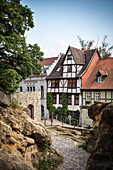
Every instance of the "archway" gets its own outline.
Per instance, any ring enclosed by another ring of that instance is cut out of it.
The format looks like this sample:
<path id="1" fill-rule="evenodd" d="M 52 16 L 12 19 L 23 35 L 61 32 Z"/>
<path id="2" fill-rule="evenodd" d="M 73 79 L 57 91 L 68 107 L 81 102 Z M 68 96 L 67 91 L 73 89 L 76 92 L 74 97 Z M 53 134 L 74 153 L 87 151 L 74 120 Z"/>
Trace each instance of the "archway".
<path id="1" fill-rule="evenodd" d="M 34 106 L 30 104 L 29 106 L 28 104 L 28 107 L 31 113 L 30 117 L 33 119 L 34 119 Z"/>

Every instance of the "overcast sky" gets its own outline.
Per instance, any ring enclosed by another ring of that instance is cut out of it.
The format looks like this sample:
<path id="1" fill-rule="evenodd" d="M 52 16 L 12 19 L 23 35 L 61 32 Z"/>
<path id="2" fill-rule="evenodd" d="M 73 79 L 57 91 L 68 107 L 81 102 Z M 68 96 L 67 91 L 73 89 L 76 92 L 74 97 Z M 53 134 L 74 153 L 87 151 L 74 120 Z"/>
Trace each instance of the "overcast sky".
<path id="1" fill-rule="evenodd" d="M 93 40 L 97 41 L 98 37 L 100 43 L 105 34 L 106 35 L 108 36 L 107 41 L 110 45 L 113 45 L 113 0 L 22 0 L 22 4 L 24 5 L 28 5 L 28 6 L 34 13 L 34 21 L 35 27 L 28 32 L 26 33 L 26 37 L 27 43 L 31 43 L 32 44 L 36 43 L 40 46 L 42 51 L 44 52 L 44 56 L 45 58 L 54 57 L 59 55 L 59 53 L 65 53 L 69 45 L 80 49 L 80 45 L 77 36 L 79 35 L 82 39 L 87 40 Z"/>

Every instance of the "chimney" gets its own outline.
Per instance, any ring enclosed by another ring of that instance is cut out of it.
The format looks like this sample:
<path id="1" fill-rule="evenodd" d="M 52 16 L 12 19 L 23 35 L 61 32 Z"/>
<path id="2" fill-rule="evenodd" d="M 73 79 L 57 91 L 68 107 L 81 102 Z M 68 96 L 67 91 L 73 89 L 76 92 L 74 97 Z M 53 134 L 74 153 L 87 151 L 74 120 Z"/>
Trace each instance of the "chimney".
<path id="1" fill-rule="evenodd" d="M 85 50 L 87 49 L 83 48 L 80 50 L 87 51 Z"/>

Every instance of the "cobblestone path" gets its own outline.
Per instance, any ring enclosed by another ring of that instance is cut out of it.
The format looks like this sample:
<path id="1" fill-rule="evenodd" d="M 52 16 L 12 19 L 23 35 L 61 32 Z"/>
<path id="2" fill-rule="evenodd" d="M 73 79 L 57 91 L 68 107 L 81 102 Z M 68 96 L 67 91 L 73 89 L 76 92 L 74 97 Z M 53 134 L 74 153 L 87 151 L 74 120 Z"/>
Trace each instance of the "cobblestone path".
<path id="1" fill-rule="evenodd" d="M 52 143 L 52 144 L 61 155 L 63 155 L 64 159 L 64 160 L 63 164 L 59 166 L 58 170 L 85 170 L 86 165 L 88 157 L 89 157 L 89 153 L 86 152 L 80 148 L 77 148 L 77 142 L 75 142 L 71 139 L 69 137 L 63 136 L 59 136 L 55 133 L 53 132 L 49 132 L 51 133 Z"/>

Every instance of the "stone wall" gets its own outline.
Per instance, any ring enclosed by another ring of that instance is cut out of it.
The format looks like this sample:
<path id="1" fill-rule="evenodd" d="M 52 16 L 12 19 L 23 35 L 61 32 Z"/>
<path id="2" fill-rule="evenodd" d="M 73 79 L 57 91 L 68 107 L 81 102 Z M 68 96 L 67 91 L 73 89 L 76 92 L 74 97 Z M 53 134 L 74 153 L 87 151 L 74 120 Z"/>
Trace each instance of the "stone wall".
<path id="1" fill-rule="evenodd" d="M 87 170 L 113 170 L 113 103 L 106 103 L 98 102 L 100 103 L 96 103 L 91 106 L 88 111 L 89 115 L 90 118 L 93 119 L 93 129 L 90 133 L 89 137 L 87 141 L 87 148 L 91 153 L 87 163 Z"/>
<path id="2" fill-rule="evenodd" d="M 15 93 L 11 95 L 11 99 L 12 101 L 17 99 L 18 100 L 18 104 L 25 108 L 28 108 L 29 105 L 32 105 L 33 107 L 33 112 L 34 116 L 33 116 L 35 121 L 41 121 L 41 99 L 40 101 L 41 96 L 40 91 L 35 91 L 33 92 L 23 92 Z"/>

